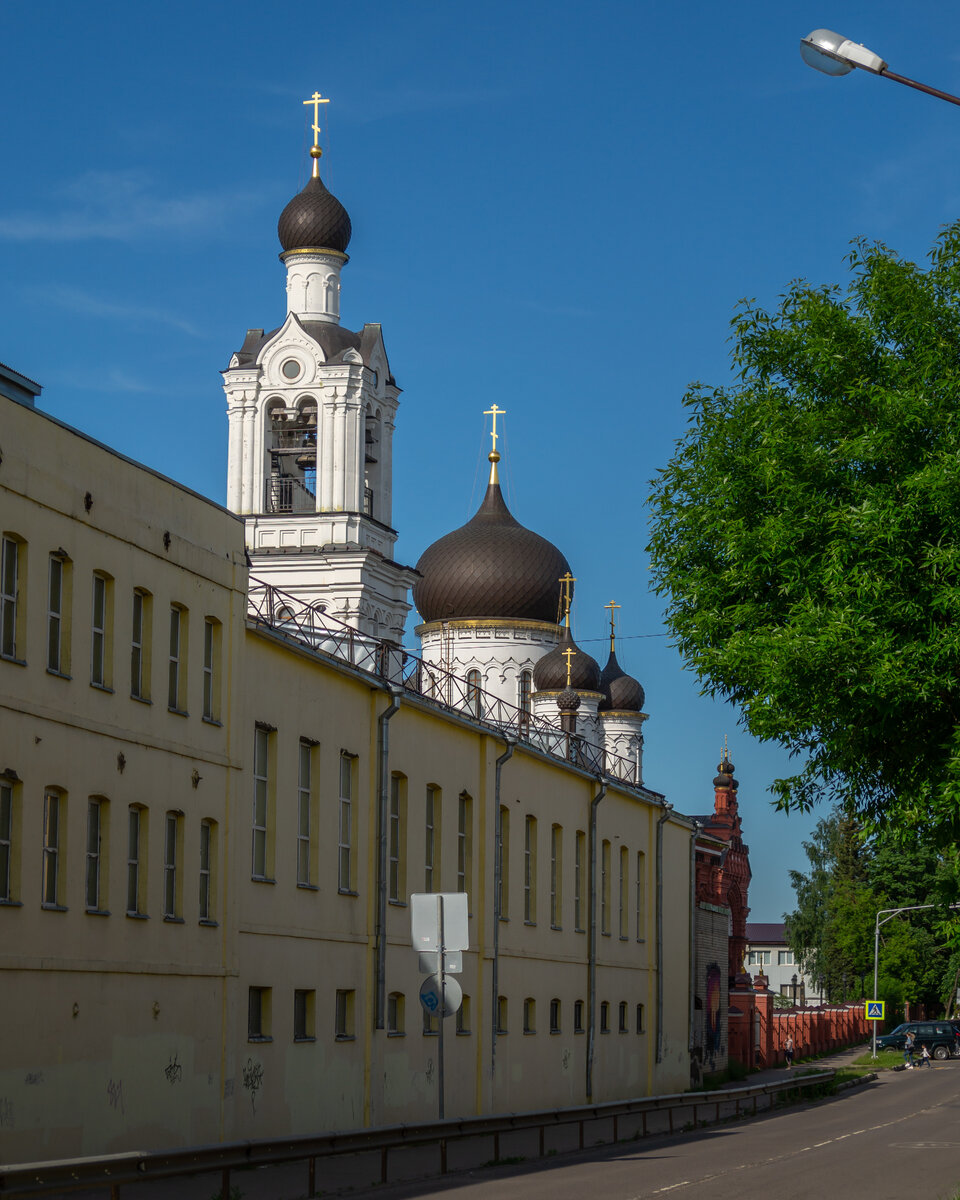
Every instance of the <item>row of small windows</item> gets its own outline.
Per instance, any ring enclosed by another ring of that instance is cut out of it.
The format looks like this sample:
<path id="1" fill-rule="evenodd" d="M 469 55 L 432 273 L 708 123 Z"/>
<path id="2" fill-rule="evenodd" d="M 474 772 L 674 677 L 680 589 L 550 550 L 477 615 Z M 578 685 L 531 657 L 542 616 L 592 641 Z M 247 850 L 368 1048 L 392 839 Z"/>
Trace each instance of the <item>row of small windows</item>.
<path id="1" fill-rule="evenodd" d="M 0 657 L 23 664 L 26 638 L 26 541 L 5 532 L 0 543 Z M 48 555 L 48 579 L 46 611 L 46 665 L 48 673 L 71 679 L 73 565 L 65 551 L 59 549 Z M 91 580 L 90 629 L 90 684 L 100 689 L 114 691 L 114 579 L 106 572 L 94 571 Z M 153 595 L 144 588 L 135 588 L 131 594 L 130 655 L 130 693 L 133 699 L 152 703 L 153 661 Z M 165 669 L 168 709 L 187 716 L 187 675 L 189 640 L 189 613 L 187 607 L 173 602 L 169 609 L 169 635 Z M 202 664 L 202 716 L 207 722 L 220 723 L 221 621 L 206 615 L 203 627 Z"/>
<path id="2" fill-rule="evenodd" d="M 772 959 L 772 952 L 768 950 L 750 950 L 747 957 L 747 966 L 770 966 Z M 784 966 L 791 966 L 796 965 L 793 951 L 777 951 L 777 965 Z"/>
<path id="3" fill-rule="evenodd" d="M 273 1041 L 273 988 L 251 986 L 248 990 L 248 1040 L 253 1041 Z M 294 990 L 293 1017 L 293 1041 L 316 1041 L 316 991 Z M 356 994 L 353 989 L 336 990 L 333 1017 L 333 1032 L 336 1040 L 353 1040 L 356 1036 Z M 405 1036 L 406 998 L 403 993 L 393 992 L 387 996 L 386 1031 L 389 1037 Z M 537 1033 L 537 1001 L 527 996 L 522 1005 L 522 1030 L 525 1036 Z M 462 1036 L 471 1034 L 471 997 L 465 994 L 455 1019 L 456 1033 Z M 562 1022 L 563 1006 L 559 997 L 549 1001 L 549 1032 L 556 1035 L 563 1032 Z M 497 1035 L 509 1033 L 509 1006 L 507 997 L 499 996 L 497 1007 Z M 621 1000 L 617 1006 L 617 1030 L 623 1034 L 631 1032 L 631 1005 Z M 612 1033 L 611 1019 L 613 1007 L 609 1001 L 601 1001 L 599 1008 L 599 1033 Z M 585 1002 L 578 998 L 573 1005 L 573 1033 L 585 1033 Z M 423 1010 L 421 1028 L 423 1036 L 436 1036 L 439 1032 L 439 1017 Z M 633 1031 L 638 1034 L 646 1033 L 644 1005 L 638 1002 L 632 1009 Z"/>
<path id="4" fill-rule="evenodd" d="M 87 798 L 83 875 L 83 899 L 85 910 L 92 915 L 109 915 L 111 878 L 115 888 L 122 877 L 126 916 L 147 919 L 150 809 L 137 803 L 126 807 L 126 829 L 114 829 L 126 851 L 120 865 L 111 867 L 111 830 L 110 801 L 101 795 Z M 67 910 L 67 870 L 68 794 L 60 788 L 44 789 L 40 854 L 40 907 L 57 911 Z M 18 905 L 22 903 L 21 848 L 22 814 L 20 810 L 18 784 L 0 781 L 0 904 Z M 163 851 L 160 908 L 165 921 L 183 921 L 184 849 L 184 813 L 172 809 L 164 814 L 161 834 Z M 201 924 L 216 925 L 214 912 L 217 847 L 217 823 L 210 818 L 200 821 L 197 866 L 197 915 Z"/>

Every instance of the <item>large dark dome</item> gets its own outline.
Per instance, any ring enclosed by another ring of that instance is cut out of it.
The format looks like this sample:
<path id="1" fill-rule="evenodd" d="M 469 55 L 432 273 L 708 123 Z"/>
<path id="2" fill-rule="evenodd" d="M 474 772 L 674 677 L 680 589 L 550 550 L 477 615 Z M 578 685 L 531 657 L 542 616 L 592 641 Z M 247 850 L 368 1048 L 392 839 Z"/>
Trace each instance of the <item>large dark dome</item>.
<path id="1" fill-rule="evenodd" d="M 612 648 L 608 661 L 602 673 L 600 690 L 605 694 L 598 707 L 598 711 L 642 711 L 645 700 L 644 690 L 637 680 L 623 671 L 618 662 Z"/>
<path id="2" fill-rule="evenodd" d="M 416 566 L 422 577 L 413 587 L 413 600 L 424 621 L 481 618 L 526 619 L 557 623 L 561 586 L 558 579 L 571 572 L 565 556 L 547 540 L 519 524 L 507 509 L 498 482 L 490 482 L 481 508 L 467 524 L 437 540 L 424 552 Z"/>
<path id="3" fill-rule="evenodd" d="M 352 233 L 350 218 L 342 204 L 326 188 L 319 177 L 312 177 L 304 189 L 289 202 L 281 214 L 278 224 L 278 236 L 284 252 L 294 249 L 332 249 L 345 253 Z"/>
<path id="4" fill-rule="evenodd" d="M 599 666 L 594 658 L 577 647 L 572 637 L 569 626 L 563 626 L 558 646 L 538 661 L 534 667 L 533 681 L 536 691 L 552 691 L 567 689 L 567 660 L 563 652 L 570 648 L 575 651 L 570 660 L 570 687 L 577 691 L 591 691 L 596 692 L 601 690 L 601 674 Z"/>

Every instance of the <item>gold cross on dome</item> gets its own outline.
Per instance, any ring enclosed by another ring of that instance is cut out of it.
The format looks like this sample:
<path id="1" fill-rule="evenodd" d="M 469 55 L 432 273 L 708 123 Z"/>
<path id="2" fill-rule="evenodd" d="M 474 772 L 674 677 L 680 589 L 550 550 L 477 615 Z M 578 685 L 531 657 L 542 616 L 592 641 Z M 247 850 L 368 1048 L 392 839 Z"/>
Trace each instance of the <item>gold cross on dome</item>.
<path id="1" fill-rule="evenodd" d="M 572 671 L 571 661 L 572 657 L 576 655 L 577 651 L 572 648 L 568 648 L 562 652 L 562 656 L 566 658 L 567 664 L 567 676 L 566 685 L 569 689 L 571 685 L 571 669 Z"/>
<path id="2" fill-rule="evenodd" d="M 319 92 L 315 92 L 309 100 L 302 101 L 304 105 L 313 105 L 314 111 L 312 128 L 314 135 L 314 142 L 310 153 L 313 160 L 313 176 L 317 177 L 319 173 L 318 161 L 322 154 L 319 144 L 319 138 L 321 130 L 319 124 L 319 106 L 330 102 L 329 98 L 323 98 Z"/>
<path id="3" fill-rule="evenodd" d="M 571 586 L 576 580 L 568 570 L 564 576 L 560 577 L 559 582 L 562 586 L 563 592 L 564 618 L 569 627 L 569 616 L 571 604 Z"/>
<path id="4" fill-rule="evenodd" d="M 614 649 L 615 627 L 615 612 L 623 606 L 611 600 L 611 601 L 603 607 L 610 610 L 610 625 L 611 647 L 611 653 Z"/>
<path id="5" fill-rule="evenodd" d="M 501 416 L 505 415 L 505 410 L 500 409 L 494 402 L 490 410 L 484 410 L 484 415 L 492 415 L 492 449 L 496 453 L 496 442 L 499 436 L 503 436 L 497 434 L 497 415 Z"/>
<path id="6" fill-rule="evenodd" d="M 724 735 L 724 740 L 722 758 L 722 763 L 726 763 L 728 761 L 728 755 L 727 734 Z"/>

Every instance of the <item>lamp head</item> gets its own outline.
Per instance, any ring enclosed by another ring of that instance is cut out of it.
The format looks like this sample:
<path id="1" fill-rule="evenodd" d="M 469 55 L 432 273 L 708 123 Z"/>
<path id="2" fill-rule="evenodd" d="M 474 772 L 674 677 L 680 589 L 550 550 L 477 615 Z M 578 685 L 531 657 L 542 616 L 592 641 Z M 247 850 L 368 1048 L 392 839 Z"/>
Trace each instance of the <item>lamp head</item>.
<path id="1" fill-rule="evenodd" d="M 805 63 L 823 73 L 834 76 L 847 74 L 856 67 L 879 74 L 889 65 L 877 55 L 863 46 L 855 43 L 834 31 L 818 28 L 801 40 L 801 55 Z"/>

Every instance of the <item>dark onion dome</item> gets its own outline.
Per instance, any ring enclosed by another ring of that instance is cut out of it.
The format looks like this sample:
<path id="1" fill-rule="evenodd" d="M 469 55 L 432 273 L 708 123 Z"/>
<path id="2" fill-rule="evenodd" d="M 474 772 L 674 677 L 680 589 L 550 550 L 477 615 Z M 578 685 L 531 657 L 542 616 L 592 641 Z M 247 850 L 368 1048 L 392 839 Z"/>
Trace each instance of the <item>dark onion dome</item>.
<path id="1" fill-rule="evenodd" d="M 413 600 L 424 621 L 489 618 L 534 620 L 556 623 L 562 578 L 571 572 L 564 555 L 550 542 L 519 524 L 507 509 L 498 482 L 491 481 L 478 512 L 467 524 L 439 539 L 426 549 L 415 567 L 422 577 L 413 586 Z"/>
<path id="2" fill-rule="evenodd" d="M 344 207 L 326 188 L 318 176 L 310 179 L 305 188 L 287 204 L 278 221 L 278 236 L 284 252 L 296 249 L 330 249 L 345 253 L 352 231 L 350 219 Z"/>
<path id="3" fill-rule="evenodd" d="M 609 658 L 600 678 L 600 689 L 604 696 L 598 706 L 598 711 L 622 711 L 641 712 L 645 701 L 644 689 L 637 680 L 628 674 L 620 667 L 613 649 L 611 649 Z"/>
<path id="4" fill-rule="evenodd" d="M 715 788 L 732 788 L 736 789 L 739 785 L 733 777 L 734 766 L 725 755 L 723 759 L 717 768 L 718 773 L 713 782 Z"/>
<path id="5" fill-rule="evenodd" d="M 538 661 L 534 667 L 533 681 L 536 691 L 564 691 L 567 687 L 567 661 L 564 650 L 571 649 L 577 651 L 570 659 L 570 687 L 578 691 L 600 692 L 600 667 L 594 658 L 577 647 L 568 626 L 563 626 L 558 646 Z"/>

